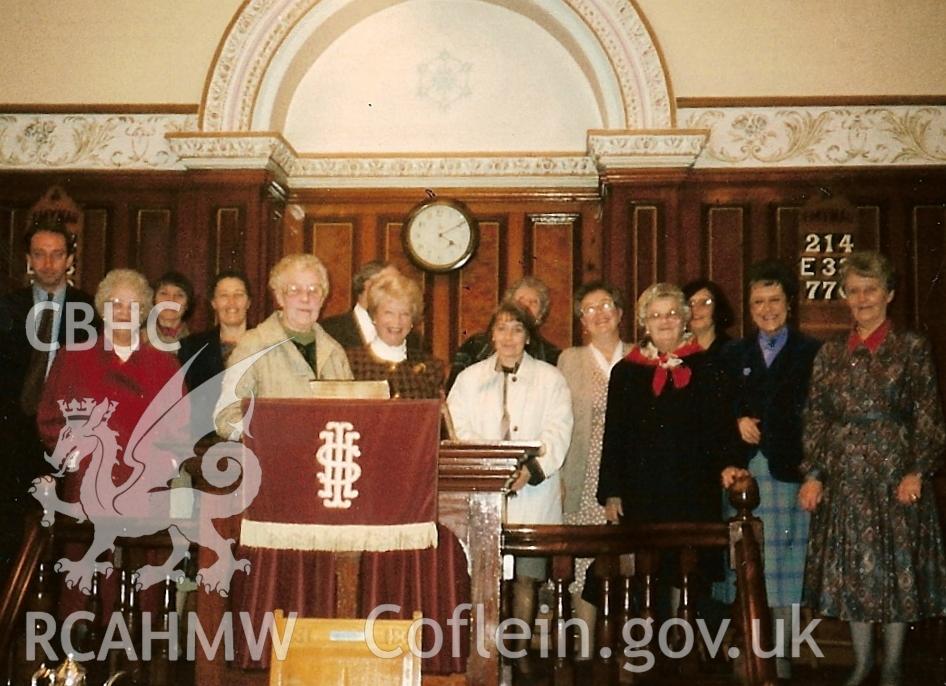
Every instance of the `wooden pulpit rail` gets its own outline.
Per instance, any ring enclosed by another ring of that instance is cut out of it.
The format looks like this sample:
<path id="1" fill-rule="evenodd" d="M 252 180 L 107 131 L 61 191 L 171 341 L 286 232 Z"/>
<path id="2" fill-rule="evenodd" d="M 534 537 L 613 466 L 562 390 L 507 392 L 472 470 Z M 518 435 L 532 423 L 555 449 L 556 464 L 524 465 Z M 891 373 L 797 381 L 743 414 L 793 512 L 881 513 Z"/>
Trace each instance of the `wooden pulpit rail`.
<path id="1" fill-rule="evenodd" d="M 775 685 L 774 658 L 761 658 L 753 648 L 754 644 L 770 650 L 771 620 L 767 606 L 760 543 L 762 539 L 761 522 L 750 513 L 758 504 L 758 488 L 751 478 L 738 481 L 730 491 L 730 499 L 738 515 L 726 523 L 673 523 L 593 526 L 509 525 L 503 530 L 502 553 L 514 555 L 550 557 L 553 594 L 550 623 L 552 646 L 564 645 L 569 653 L 558 658 L 556 682 L 568 683 L 568 675 L 573 674 L 567 659 L 572 657 L 574 643 L 569 636 L 559 636 L 563 626 L 560 621 L 571 619 L 569 586 L 574 577 L 574 560 L 580 557 L 595 557 L 600 590 L 598 622 L 596 635 L 599 645 L 609 647 L 607 662 L 619 673 L 623 652 L 621 627 L 636 615 L 632 614 L 634 581 L 626 574 L 620 574 L 618 556 L 632 553 L 636 555 L 635 576 L 642 591 L 641 617 L 654 617 L 651 602 L 660 551 L 677 550 L 682 593 L 678 615 L 693 626 L 695 611 L 692 597 L 693 581 L 697 572 L 697 549 L 729 549 L 735 567 L 737 593 L 734 611 L 737 626 L 741 628 L 740 654 L 744 655 L 744 683 L 753 686 Z M 694 652 L 680 663 L 678 667 L 694 675 L 698 665 L 698 655 Z"/>

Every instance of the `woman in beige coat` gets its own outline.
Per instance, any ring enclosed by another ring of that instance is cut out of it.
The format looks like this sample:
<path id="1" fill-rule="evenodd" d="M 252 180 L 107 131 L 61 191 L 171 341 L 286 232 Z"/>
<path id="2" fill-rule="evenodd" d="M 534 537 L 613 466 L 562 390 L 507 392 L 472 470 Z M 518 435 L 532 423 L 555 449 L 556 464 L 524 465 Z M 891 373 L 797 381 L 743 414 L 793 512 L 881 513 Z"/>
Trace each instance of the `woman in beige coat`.
<path id="1" fill-rule="evenodd" d="M 349 380 L 353 378 L 346 355 L 342 347 L 324 331 L 317 321 L 323 303 L 329 290 L 327 270 L 318 258 L 310 254 L 293 254 L 282 258 L 271 271 L 269 285 L 280 308 L 258 326 L 246 333 L 228 358 L 228 370 L 240 361 L 271 346 L 276 346 L 257 360 L 242 376 L 228 371 L 223 380 L 221 399 L 216 408 L 215 422 L 218 434 L 234 439 L 242 433 L 241 399 L 251 397 L 305 398 L 313 396 L 312 380 Z M 235 395 L 239 400 L 230 402 Z"/>
<path id="2" fill-rule="evenodd" d="M 571 392 L 574 421 L 570 447 L 562 470 L 564 518 L 566 524 L 579 525 L 606 524 L 604 509 L 597 502 L 596 495 L 610 370 L 627 354 L 631 345 L 620 340 L 619 325 L 623 316 L 624 298 L 620 290 L 603 282 L 595 281 L 582 286 L 576 291 L 573 305 L 576 318 L 581 322 L 587 345 L 565 349 L 558 360 L 558 367 L 565 377 Z M 576 563 L 575 581 L 572 587 L 574 611 L 577 617 L 585 622 L 590 639 L 595 625 L 595 606 L 581 598 L 586 573 L 591 563 L 591 559 L 579 559 Z"/>

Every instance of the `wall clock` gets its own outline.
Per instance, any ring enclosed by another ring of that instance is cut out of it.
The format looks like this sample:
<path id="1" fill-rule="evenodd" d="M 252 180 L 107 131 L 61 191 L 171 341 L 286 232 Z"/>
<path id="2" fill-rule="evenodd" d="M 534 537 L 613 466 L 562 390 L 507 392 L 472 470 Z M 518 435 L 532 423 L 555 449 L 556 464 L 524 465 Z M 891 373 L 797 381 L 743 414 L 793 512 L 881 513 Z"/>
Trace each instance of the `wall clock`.
<path id="1" fill-rule="evenodd" d="M 458 201 L 447 199 L 434 199 L 423 202 L 412 210 L 403 227 L 402 238 L 404 249 L 413 262 L 423 269 L 434 272 L 445 272 L 459 268 L 468 262 L 478 245 L 479 235 L 477 223 L 467 207 Z"/>

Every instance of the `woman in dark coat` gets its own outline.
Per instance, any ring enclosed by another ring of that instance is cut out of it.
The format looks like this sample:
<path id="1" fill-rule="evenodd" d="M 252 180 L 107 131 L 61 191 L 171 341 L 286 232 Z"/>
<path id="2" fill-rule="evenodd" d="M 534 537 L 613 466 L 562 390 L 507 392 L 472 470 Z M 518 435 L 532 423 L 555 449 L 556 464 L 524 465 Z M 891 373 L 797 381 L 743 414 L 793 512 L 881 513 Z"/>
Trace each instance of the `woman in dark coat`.
<path id="1" fill-rule="evenodd" d="M 743 443 L 739 465 L 746 466 L 759 485 L 761 502 L 755 513 L 763 522 L 765 540 L 763 549 L 767 598 L 774 619 L 782 621 L 784 631 L 774 631 L 780 652 L 776 664 L 779 678 L 790 678 L 790 651 L 792 606 L 801 603 L 809 518 L 796 501 L 801 477 L 799 466 L 802 459 L 802 413 L 806 402 L 813 361 L 821 343 L 799 332 L 788 324 L 791 305 L 797 294 L 797 281 L 791 269 L 777 261 L 769 260 L 752 265 L 748 272 L 747 297 L 751 316 L 756 329 L 751 335 L 727 345 L 722 353 L 735 390 L 737 423 Z M 730 581 L 721 588 L 720 597 L 730 603 L 733 599 L 735 573 L 729 572 Z M 723 473 L 723 485 L 727 487 L 745 469 L 731 469 Z M 736 514 L 727 506 L 729 516 Z"/>
<path id="2" fill-rule="evenodd" d="M 805 417 L 803 473 L 806 479 L 799 495 L 801 505 L 812 513 L 804 593 L 805 603 L 821 614 L 850 621 L 856 664 L 846 686 L 863 684 L 873 666 L 873 624 L 884 625 L 884 659 L 880 683 L 886 686 L 901 683 L 901 658 L 907 625 L 929 617 L 946 616 L 946 558 L 930 477 L 942 464 L 946 432 L 929 342 L 917 333 L 896 331 L 887 317 L 887 307 L 894 295 L 894 277 L 888 260 L 879 253 L 852 253 L 841 269 L 841 281 L 854 324 L 850 334 L 824 345 L 814 361 L 810 398 Z"/>
<path id="3" fill-rule="evenodd" d="M 609 385 L 601 463 L 597 496 L 609 521 L 650 522 L 721 522 L 720 474 L 736 452 L 738 440 L 728 383 L 723 371 L 684 329 L 691 313 L 679 287 L 660 282 L 646 289 L 637 304 L 638 323 L 646 330 L 646 337 L 613 369 Z M 702 567 L 705 576 L 719 579 L 723 568 L 717 556 L 705 556 Z M 671 574 L 668 561 L 663 568 Z"/>

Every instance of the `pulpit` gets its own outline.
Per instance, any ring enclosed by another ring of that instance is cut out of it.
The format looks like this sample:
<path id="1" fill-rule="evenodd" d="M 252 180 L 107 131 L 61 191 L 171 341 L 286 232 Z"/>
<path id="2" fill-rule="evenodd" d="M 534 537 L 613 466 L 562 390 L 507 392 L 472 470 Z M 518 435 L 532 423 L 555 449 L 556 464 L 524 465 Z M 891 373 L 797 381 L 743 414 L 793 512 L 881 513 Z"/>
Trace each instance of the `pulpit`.
<path id="1" fill-rule="evenodd" d="M 214 636 L 224 612 L 292 610 L 286 598 L 297 592 L 307 601 L 301 616 L 346 616 L 362 600 L 373 597 L 358 577 L 372 574 L 371 556 L 406 555 L 430 549 L 447 532 L 469 574 L 471 637 L 466 666 L 468 684 L 498 684 L 500 672 L 494 634 L 499 622 L 501 574 L 501 535 L 505 491 L 519 462 L 528 455 L 528 447 L 506 444 L 438 443 L 440 416 L 438 401 L 257 400 L 245 444 L 260 461 L 263 476 L 258 493 L 241 517 L 215 522 L 222 536 L 239 540 L 239 554 L 252 562 L 250 575 L 236 574 L 231 598 L 198 591 L 198 618 L 206 635 Z M 198 651 L 197 682 L 203 684 L 266 683 L 265 671 L 240 669 L 221 655 L 209 660 Z M 274 584 L 274 573 L 284 592 L 278 603 L 263 591 Z M 404 607 L 404 616 L 409 617 L 416 607 Z"/>

